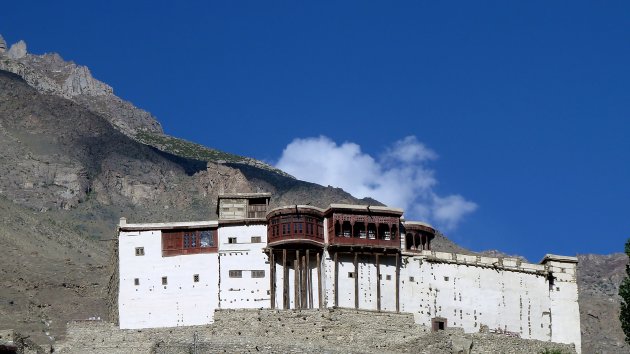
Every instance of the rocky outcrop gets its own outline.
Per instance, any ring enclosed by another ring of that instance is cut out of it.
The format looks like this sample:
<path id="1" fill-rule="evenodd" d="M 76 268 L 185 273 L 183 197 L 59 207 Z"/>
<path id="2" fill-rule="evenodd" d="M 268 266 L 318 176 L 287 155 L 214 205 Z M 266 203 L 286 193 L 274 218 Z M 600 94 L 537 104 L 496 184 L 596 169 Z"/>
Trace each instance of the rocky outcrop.
<path id="1" fill-rule="evenodd" d="M 20 40 L 20 41 L 12 45 L 7 53 L 7 56 L 12 59 L 16 60 L 21 59 L 25 57 L 27 53 L 26 43 L 22 40 Z"/>
<path id="2" fill-rule="evenodd" d="M 1 34 L 0 37 L 0 54 L 6 52 L 7 46 L 6 42 L 2 36 Z"/>
<path id="3" fill-rule="evenodd" d="M 622 253 L 607 255 L 596 255 L 592 254 L 578 255 L 578 276 L 579 300 L 582 337 L 582 348 L 584 353 L 630 353 L 630 346 L 624 340 L 624 336 L 619 319 L 620 298 L 618 294 L 619 286 L 625 276 L 625 268 L 628 263 L 628 257 Z"/>
<path id="4" fill-rule="evenodd" d="M 161 124 L 148 112 L 138 108 L 114 95 L 113 90 L 110 86 L 94 78 L 88 68 L 64 60 L 56 53 L 40 55 L 29 54 L 25 41 L 19 41 L 11 46 L 7 52 L 0 50 L 0 69 L 14 73 L 20 76 L 30 85 L 42 93 L 70 99 L 99 114 L 106 118 L 121 131 L 132 137 L 141 131 L 146 131 L 162 133 Z"/>

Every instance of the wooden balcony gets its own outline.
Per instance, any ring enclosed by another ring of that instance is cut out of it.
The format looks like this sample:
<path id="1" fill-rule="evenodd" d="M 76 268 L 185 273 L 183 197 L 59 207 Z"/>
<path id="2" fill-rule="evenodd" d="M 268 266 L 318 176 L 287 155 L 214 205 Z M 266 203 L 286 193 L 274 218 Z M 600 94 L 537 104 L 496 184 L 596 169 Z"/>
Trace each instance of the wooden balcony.
<path id="1" fill-rule="evenodd" d="M 324 236 L 323 218 L 321 215 L 321 210 L 310 206 L 297 206 L 293 207 L 286 207 L 275 209 L 267 215 L 268 225 L 267 229 L 268 235 L 268 242 L 269 246 L 281 245 L 285 244 L 292 245 L 308 244 L 323 247 L 325 241 Z"/>
<path id="2" fill-rule="evenodd" d="M 335 213 L 328 218 L 329 244 L 339 246 L 355 246 L 400 249 L 399 228 L 399 216 L 395 215 L 368 215 L 340 213 Z"/>

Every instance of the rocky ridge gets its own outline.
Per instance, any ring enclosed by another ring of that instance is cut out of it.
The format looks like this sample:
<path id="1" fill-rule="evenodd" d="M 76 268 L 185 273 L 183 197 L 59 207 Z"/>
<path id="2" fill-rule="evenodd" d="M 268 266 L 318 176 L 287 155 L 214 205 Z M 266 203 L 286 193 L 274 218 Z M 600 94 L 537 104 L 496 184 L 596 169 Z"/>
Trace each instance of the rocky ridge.
<path id="1" fill-rule="evenodd" d="M 183 146 L 190 147 L 192 143 L 173 137 L 165 135 L 160 124 L 153 115 L 116 96 L 112 87 L 94 78 L 88 68 L 65 60 L 58 53 L 50 53 L 39 55 L 28 53 L 26 43 L 21 40 L 14 44 L 6 51 L 6 43 L 3 38 L 0 42 L 0 69 L 17 74 L 40 93 L 53 95 L 71 100 L 97 114 L 104 117 L 125 135 L 144 144 L 153 146 L 161 150 L 181 155 L 168 149 Z M 213 162 L 226 162 L 253 166 L 257 168 L 267 169 L 291 178 L 293 177 L 261 161 L 246 157 L 239 156 L 204 147 L 197 146 L 193 150 L 206 161 Z"/>

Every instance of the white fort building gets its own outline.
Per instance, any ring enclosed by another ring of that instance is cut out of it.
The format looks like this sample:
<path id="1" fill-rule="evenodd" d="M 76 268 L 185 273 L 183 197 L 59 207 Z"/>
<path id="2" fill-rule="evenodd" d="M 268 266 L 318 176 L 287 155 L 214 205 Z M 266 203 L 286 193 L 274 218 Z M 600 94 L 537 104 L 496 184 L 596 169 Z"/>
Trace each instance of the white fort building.
<path id="1" fill-rule="evenodd" d="M 306 205 L 294 205 L 268 210 L 270 193 L 219 195 L 217 221 L 133 224 L 121 219 L 118 229 L 118 320 L 121 329 L 133 329 L 211 324 L 216 309 L 270 308 L 275 309 L 319 309 L 337 307 L 363 310 L 413 313 L 416 322 L 439 330 L 448 327 L 461 327 L 467 332 L 478 332 L 483 329 L 505 333 L 523 338 L 574 344 L 579 354 L 581 341 L 576 274 L 577 257 L 548 255 L 538 264 L 524 263 L 514 258 L 498 258 L 431 251 L 435 231 L 429 224 L 403 220 L 403 210 L 390 207 L 332 204 L 326 210 Z"/>

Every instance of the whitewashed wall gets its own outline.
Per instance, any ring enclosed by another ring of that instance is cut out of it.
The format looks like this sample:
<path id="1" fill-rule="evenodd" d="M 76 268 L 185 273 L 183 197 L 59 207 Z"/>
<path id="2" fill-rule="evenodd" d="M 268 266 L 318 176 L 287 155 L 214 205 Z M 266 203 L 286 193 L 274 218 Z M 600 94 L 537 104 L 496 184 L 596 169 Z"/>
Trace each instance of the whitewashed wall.
<path id="1" fill-rule="evenodd" d="M 561 263 L 566 272 L 559 275 L 551 291 L 546 277 L 533 272 L 545 270 L 544 265 L 528 264 L 517 265 L 516 260 L 504 259 L 501 267 L 493 268 L 491 264 L 496 264 L 498 259 L 481 257 L 477 265 L 471 263 L 477 262 L 475 256 L 455 255 L 462 262 L 469 261 L 468 265 L 443 262 L 431 262 L 421 256 L 403 256 L 403 262 L 405 266 L 401 268 L 401 311 L 413 313 L 417 323 L 430 326 L 433 317 L 445 317 L 448 321 L 448 326 L 461 327 L 467 332 L 478 332 L 483 324 L 493 331 L 507 331 L 526 339 L 534 339 L 564 343 L 575 343 L 579 353 L 581 339 L 579 329 L 579 311 L 577 303 L 577 287 L 573 263 Z M 443 259 L 452 259 L 452 254 L 443 254 Z"/>
<path id="2" fill-rule="evenodd" d="M 577 281 L 576 283 L 577 270 L 574 264 L 570 264 L 553 261 L 549 261 L 548 265 L 556 278 L 550 291 L 552 324 L 551 329 L 551 338 L 553 342 L 570 343 L 581 337 L 579 317 L 578 294 Z M 580 350 L 580 342 L 577 341 L 576 347 Z"/>
<path id="3" fill-rule="evenodd" d="M 121 231 L 119 237 L 119 262 L 120 269 L 119 312 L 120 328 L 127 329 L 186 326 L 212 323 L 214 310 L 218 307 L 218 283 L 218 257 L 216 253 L 162 257 L 161 242 L 161 230 L 152 231 Z M 135 247 L 144 247 L 144 256 L 135 256 Z M 199 282 L 193 282 L 194 274 L 199 274 Z M 167 285 L 162 285 L 163 276 L 167 277 Z M 139 278 L 139 286 L 134 285 L 134 278 Z"/>
<path id="4" fill-rule="evenodd" d="M 267 242 L 267 233 L 265 225 L 227 225 L 220 225 L 218 233 L 219 237 L 220 273 L 220 290 L 219 295 L 221 308 L 270 308 L 270 279 L 268 257 L 263 251 Z M 229 270 L 242 270 L 242 278 L 230 278 Z M 262 270 L 265 274 L 264 278 L 252 278 L 252 270 Z M 261 237 L 261 243 L 252 243 L 252 237 Z M 228 243 L 229 238 L 236 238 L 236 243 Z"/>
<path id="5" fill-rule="evenodd" d="M 404 254 L 401 259 L 400 280 L 400 311 L 413 313 L 417 323 L 430 326 L 432 317 L 445 317 L 449 326 L 460 327 L 467 332 L 478 332 L 482 325 L 493 331 L 507 331 L 524 338 L 575 344 L 579 353 L 581 338 L 580 334 L 575 263 L 552 260 L 545 265 L 521 263 L 514 259 L 500 259 L 424 251 L 416 255 Z M 268 257 L 263 251 L 267 242 L 266 225 L 226 225 L 219 226 L 218 237 L 219 253 L 161 257 L 161 231 L 122 231 L 119 236 L 120 280 L 119 307 L 121 328 L 147 328 L 205 324 L 212 322 L 215 308 L 270 308 L 270 279 Z M 380 282 L 382 311 L 396 311 L 396 257 L 380 257 L 380 281 L 377 274 L 375 256 L 360 255 L 358 261 L 359 309 L 377 310 L 377 284 Z M 349 308 L 355 308 L 355 279 L 348 274 L 355 272 L 354 256 L 350 254 L 339 254 L 338 306 Z M 326 248 L 322 260 L 322 286 L 325 307 L 333 307 L 335 295 L 335 264 L 333 256 Z M 280 256 L 276 255 L 276 308 L 283 308 L 283 270 Z M 290 308 L 296 308 L 293 261 L 296 252 L 292 251 L 288 253 L 288 279 Z M 310 260 L 312 284 L 313 308 L 319 307 L 316 257 L 314 252 Z M 556 278 L 552 287 L 543 273 L 548 269 Z M 242 270 L 242 278 L 230 278 L 229 270 Z M 262 270 L 266 275 L 262 278 L 252 278 L 251 270 Z M 145 256 L 135 256 L 135 247 L 144 247 Z M 162 276 L 168 277 L 168 285 L 162 286 Z M 251 243 L 254 236 L 262 238 L 260 243 Z M 199 274 L 199 283 L 193 282 L 193 274 Z M 139 286 L 134 285 L 134 278 L 141 280 Z M 236 238 L 236 243 L 227 242 L 232 237 Z"/>

